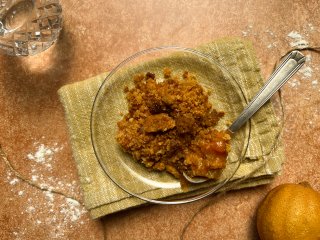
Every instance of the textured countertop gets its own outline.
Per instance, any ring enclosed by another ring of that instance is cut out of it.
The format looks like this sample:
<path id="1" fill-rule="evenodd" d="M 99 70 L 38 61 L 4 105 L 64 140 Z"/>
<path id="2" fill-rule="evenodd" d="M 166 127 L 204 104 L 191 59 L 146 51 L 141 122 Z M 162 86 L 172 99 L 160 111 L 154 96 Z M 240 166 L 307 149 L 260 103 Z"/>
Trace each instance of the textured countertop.
<path id="1" fill-rule="evenodd" d="M 48 50 L 36 56 L 23 58 L 0 56 L 0 143 L 1 147 L 0 164 L 0 239 L 74 239 L 78 240 L 131 239 L 258 239 L 254 223 L 256 207 L 270 189 L 282 183 L 307 181 L 320 192 L 320 54 L 308 51 L 304 52 L 308 60 L 302 70 L 282 88 L 285 114 L 285 127 L 283 135 L 286 158 L 282 173 L 270 185 L 230 192 L 220 196 L 212 196 L 194 203 L 174 206 L 149 205 L 110 215 L 100 220 L 92 220 L 82 204 L 82 197 L 74 161 L 72 157 L 63 110 L 56 91 L 63 85 L 88 78 L 111 69 L 128 56 L 140 50 L 161 45 L 175 45 L 191 47 L 225 36 L 239 36 L 252 41 L 260 63 L 262 73 L 265 78 L 270 74 L 279 57 L 298 44 L 320 45 L 320 2 L 316 0 L 300 1 L 258 1 L 250 0 L 226 1 L 164 1 L 107 1 L 61 0 L 63 8 L 64 28 L 57 43 Z"/>

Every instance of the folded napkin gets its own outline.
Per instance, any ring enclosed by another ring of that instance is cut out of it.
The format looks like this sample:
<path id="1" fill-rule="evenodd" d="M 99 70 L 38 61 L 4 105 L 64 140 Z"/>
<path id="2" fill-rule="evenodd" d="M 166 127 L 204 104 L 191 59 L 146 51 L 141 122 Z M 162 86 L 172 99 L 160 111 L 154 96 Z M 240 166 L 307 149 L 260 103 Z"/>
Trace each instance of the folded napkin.
<path id="1" fill-rule="evenodd" d="M 59 96 L 64 108 L 67 123 L 70 135 L 70 140 L 79 175 L 84 198 L 84 203 L 93 218 L 97 218 L 115 212 L 146 203 L 145 202 L 129 195 L 113 183 L 105 174 L 101 168 L 95 156 L 92 146 L 90 135 L 90 116 L 94 98 L 107 73 L 104 73 L 89 79 L 64 86 L 58 92 Z M 225 187 L 219 190 L 236 189 L 270 183 L 274 176 L 280 173 L 282 164 L 284 160 L 283 152 L 281 142 L 278 138 L 280 131 L 279 121 L 277 119 L 271 104 L 267 103 L 263 108 L 258 111 L 250 121 L 251 125 L 251 129 L 249 145 L 245 159 L 231 180 Z M 260 70 L 251 43 L 237 38 L 224 38 L 198 47 L 197 50 L 207 53 L 217 60 L 229 70 L 242 87 L 245 95 L 247 99 L 251 99 L 263 85 L 263 80 L 260 74 Z"/>

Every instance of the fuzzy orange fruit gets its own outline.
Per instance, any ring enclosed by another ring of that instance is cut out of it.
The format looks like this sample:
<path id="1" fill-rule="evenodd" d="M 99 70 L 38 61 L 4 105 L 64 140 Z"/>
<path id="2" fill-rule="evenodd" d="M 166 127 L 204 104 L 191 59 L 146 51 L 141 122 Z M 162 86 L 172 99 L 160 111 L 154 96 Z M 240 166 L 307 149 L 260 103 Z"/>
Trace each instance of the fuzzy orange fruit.
<path id="1" fill-rule="evenodd" d="M 270 191 L 260 205 L 257 212 L 257 228 L 261 240 L 320 240 L 320 193 L 314 190 L 307 184 L 288 184 L 290 183 L 280 185 Z"/>

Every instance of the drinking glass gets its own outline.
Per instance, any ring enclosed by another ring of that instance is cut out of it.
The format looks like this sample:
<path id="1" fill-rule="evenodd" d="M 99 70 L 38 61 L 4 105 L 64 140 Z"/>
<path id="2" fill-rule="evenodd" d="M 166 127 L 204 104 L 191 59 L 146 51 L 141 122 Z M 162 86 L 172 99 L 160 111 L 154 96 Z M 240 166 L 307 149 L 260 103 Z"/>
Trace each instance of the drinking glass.
<path id="1" fill-rule="evenodd" d="M 24 56 L 33 55 L 43 51 L 50 47 L 58 38 L 62 25 L 62 9 L 59 0 L 0 0 L 0 53 L 16 56 Z"/>

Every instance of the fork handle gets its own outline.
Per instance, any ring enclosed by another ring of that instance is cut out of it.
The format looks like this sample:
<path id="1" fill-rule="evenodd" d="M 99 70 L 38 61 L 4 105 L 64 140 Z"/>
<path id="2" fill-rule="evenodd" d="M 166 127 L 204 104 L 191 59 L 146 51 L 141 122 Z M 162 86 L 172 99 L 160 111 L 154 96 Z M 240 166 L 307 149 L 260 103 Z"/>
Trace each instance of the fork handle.
<path id="1" fill-rule="evenodd" d="M 300 52 L 295 50 L 290 52 L 280 65 L 276 69 L 262 88 L 242 112 L 239 116 L 232 124 L 228 129 L 233 133 L 240 129 L 244 124 L 246 122 L 274 95 L 274 93 L 278 91 L 290 78 L 294 74 L 302 67 L 306 60 L 305 56 Z"/>

